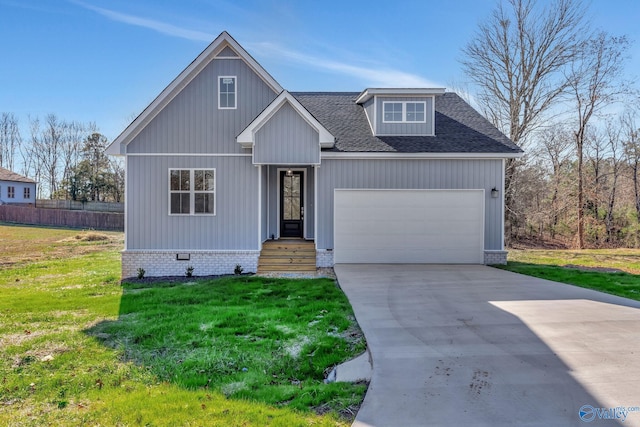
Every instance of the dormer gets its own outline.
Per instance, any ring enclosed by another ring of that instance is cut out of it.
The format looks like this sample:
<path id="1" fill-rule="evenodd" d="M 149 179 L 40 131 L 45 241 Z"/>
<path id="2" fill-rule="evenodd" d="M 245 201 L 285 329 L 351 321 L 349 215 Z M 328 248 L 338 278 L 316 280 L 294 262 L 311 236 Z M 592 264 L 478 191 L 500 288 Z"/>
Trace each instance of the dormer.
<path id="1" fill-rule="evenodd" d="M 355 102 L 363 106 L 373 134 L 377 136 L 434 136 L 435 97 L 444 94 L 445 88 L 367 88 L 357 98 Z"/>

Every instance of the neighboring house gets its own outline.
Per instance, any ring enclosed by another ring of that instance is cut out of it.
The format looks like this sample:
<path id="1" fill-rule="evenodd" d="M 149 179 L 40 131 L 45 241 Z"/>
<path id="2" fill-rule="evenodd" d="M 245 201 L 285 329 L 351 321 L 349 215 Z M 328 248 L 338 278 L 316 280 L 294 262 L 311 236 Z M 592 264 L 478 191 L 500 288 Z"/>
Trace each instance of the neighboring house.
<path id="1" fill-rule="evenodd" d="M 256 271 L 259 254 L 265 240 L 300 237 L 315 242 L 317 267 L 347 263 L 506 263 L 504 244 L 504 175 L 506 159 L 521 157 L 522 151 L 457 95 L 438 88 L 391 89 L 371 88 L 359 93 L 291 93 L 283 89 L 230 35 L 224 31 L 142 112 L 110 146 L 107 153 L 126 156 L 125 248 L 122 254 L 122 276 L 134 276 L 138 268 L 144 268 L 147 275 L 184 275 L 186 265 L 193 265 L 198 275 L 232 273 L 237 263 L 247 272 Z"/>
<path id="2" fill-rule="evenodd" d="M 29 178 L 23 176 L 4 168 L 0 167 L 0 204 L 21 205 L 29 205 L 34 206 L 36 198 L 36 182 Z"/>

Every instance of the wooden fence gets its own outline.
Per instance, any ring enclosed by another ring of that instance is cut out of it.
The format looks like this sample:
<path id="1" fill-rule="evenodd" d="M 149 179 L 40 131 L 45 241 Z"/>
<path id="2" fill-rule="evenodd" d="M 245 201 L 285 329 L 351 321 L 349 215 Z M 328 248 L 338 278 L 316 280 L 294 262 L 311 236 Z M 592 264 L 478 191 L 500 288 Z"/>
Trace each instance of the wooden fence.
<path id="1" fill-rule="evenodd" d="M 102 212 L 109 212 L 124 213 L 124 203 L 100 202 L 94 202 L 90 201 L 86 202 L 79 201 L 61 200 L 37 199 L 36 203 L 36 207 L 40 208 L 53 209 L 80 210 Z"/>
<path id="2" fill-rule="evenodd" d="M 34 225 L 45 225 L 89 229 L 119 231 L 124 231 L 124 214 L 118 213 L 97 212 L 56 209 L 46 209 L 34 207 L 26 207 L 6 205 L 0 205 L 0 222 L 9 222 Z"/>

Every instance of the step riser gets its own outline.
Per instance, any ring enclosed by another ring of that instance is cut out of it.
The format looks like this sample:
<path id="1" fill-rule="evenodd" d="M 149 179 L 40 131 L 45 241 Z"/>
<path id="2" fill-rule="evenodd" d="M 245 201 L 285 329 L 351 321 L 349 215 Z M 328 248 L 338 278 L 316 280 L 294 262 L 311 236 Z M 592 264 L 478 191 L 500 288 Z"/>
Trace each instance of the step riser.
<path id="1" fill-rule="evenodd" d="M 281 272 L 316 272 L 316 254 L 314 242 L 294 241 L 290 242 L 282 241 L 269 241 L 264 243 L 258 263 L 258 273 Z"/>
<path id="2" fill-rule="evenodd" d="M 290 256 L 315 256 L 317 252 L 313 251 L 274 251 L 268 250 L 270 251 L 263 251 L 261 252 L 261 256 L 279 256 L 283 257 Z"/>
<path id="3" fill-rule="evenodd" d="M 296 259 L 286 258 L 284 259 L 270 259 L 260 260 L 258 266 L 278 265 L 314 265 L 316 264 L 315 260 L 305 259 Z"/>

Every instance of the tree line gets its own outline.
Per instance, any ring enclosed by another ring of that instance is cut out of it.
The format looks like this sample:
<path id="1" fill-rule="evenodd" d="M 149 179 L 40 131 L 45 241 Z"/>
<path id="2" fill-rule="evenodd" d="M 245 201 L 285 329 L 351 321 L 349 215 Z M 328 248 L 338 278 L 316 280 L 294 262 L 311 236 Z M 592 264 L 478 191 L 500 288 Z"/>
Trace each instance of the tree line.
<path id="1" fill-rule="evenodd" d="M 524 158 L 508 160 L 505 174 L 506 240 L 528 237 L 558 239 L 575 248 L 607 246 L 640 246 L 640 191 L 638 172 L 640 153 L 638 137 L 638 91 L 631 80 L 625 77 L 630 43 L 627 37 L 592 28 L 588 18 L 588 3 L 578 0 L 502 0 L 463 49 L 462 67 L 476 90 L 471 100 L 491 122 L 525 150 Z"/>
<path id="2" fill-rule="evenodd" d="M 37 182 L 37 198 L 86 201 L 119 202 L 124 201 L 124 168 L 121 160 L 104 154 L 109 141 L 99 133 L 95 123 L 85 123 L 63 120 L 54 114 L 48 114 L 42 119 L 29 117 L 28 135 L 22 135 L 18 118 L 12 112 L 2 112 L 0 116 L 0 166 L 33 179 Z"/>

